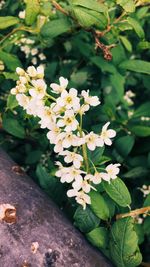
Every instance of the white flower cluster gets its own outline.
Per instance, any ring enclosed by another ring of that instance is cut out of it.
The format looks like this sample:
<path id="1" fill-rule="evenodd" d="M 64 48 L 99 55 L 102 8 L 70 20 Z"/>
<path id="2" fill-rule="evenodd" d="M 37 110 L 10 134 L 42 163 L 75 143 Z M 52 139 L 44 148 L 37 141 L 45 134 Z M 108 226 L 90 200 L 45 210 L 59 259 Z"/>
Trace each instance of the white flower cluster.
<path id="1" fill-rule="evenodd" d="M 46 57 L 43 52 L 39 52 L 41 51 L 36 47 L 35 49 L 35 40 L 28 38 L 26 38 L 23 34 L 20 39 L 15 42 L 15 45 L 19 46 L 21 51 L 24 52 L 26 58 L 32 57 L 32 60 L 31 61 L 33 65 L 37 65 L 37 64 L 40 59 L 41 63 L 46 59 Z"/>
<path id="2" fill-rule="evenodd" d="M 148 117 L 142 116 L 141 119 L 141 121 L 150 121 L 150 117 Z"/>
<path id="3" fill-rule="evenodd" d="M 126 92 L 124 96 L 124 100 L 129 104 L 127 105 L 133 105 L 134 103 L 132 99 L 133 98 L 135 97 L 135 93 L 134 93 L 130 90 L 126 91 Z"/>
<path id="4" fill-rule="evenodd" d="M 55 176 L 59 177 L 61 182 L 64 183 L 72 184 L 72 188 L 68 190 L 67 195 L 70 197 L 75 197 L 76 201 L 85 209 L 87 204 L 91 203 L 89 193 L 91 189 L 96 190 L 95 185 L 99 184 L 103 180 L 110 182 L 111 179 L 116 179 L 119 172 L 119 168 L 120 164 L 109 164 L 103 172 L 98 172 L 94 165 L 93 171 L 89 168 L 90 162 L 87 155 L 87 150 L 93 151 L 98 147 L 102 147 L 106 145 L 110 146 L 112 143 L 111 139 L 116 135 L 116 132 L 108 127 L 110 123 L 108 121 L 102 128 L 102 130 L 98 135 L 92 131 L 88 133 L 82 129 L 82 116 L 89 110 L 92 105 L 94 107 L 100 104 L 100 102 L 97 96 L 90 96 L 88 91 L 83 90 L 78 97 L 78 91 L 74 88 L 67 89 L 68 84 L 68 80 L 62 77 L 59 78 L 59 84 L 53 83 L 50 84 L 51 91 L 53 95 L 48 94 L 46 90 L 47 86 L 44 80 L 44 70 L 42 66 L 37 67 L 37 69 L 33 66 L 29 66 L 26 72 L 20 68 L 15 69 L 19 77 L 19 79 L 15 88 L 11 89 L 11 93 L 16 96 L 19 105 L 23 107 L 27 114 L 39 117 L 39 123 L 41 128 L 48 128 L 47 138 L 49 139 L 50 143 L 54 145 L 54 151 L 64 159 L 65 165 L 60 162 L 56 162 L 58 169 Z"/>

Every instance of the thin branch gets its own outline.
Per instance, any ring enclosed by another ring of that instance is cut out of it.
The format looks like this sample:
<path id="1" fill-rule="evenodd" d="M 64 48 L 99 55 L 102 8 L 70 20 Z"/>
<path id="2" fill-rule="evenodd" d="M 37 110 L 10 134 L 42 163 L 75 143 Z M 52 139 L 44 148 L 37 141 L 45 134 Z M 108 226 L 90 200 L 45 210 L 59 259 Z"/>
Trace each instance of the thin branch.
<path id="1" fill-rule="evenodd" d="M 60 6 L 60 4 L 53 0 L 51 0 L 51 2 L 56 9 L 62 13 L 68 16 L 69 16 L 69 13 L 64 9 Z"/>
<path id="2" fill-rule="evenodd" d="M 133 210 L 127 213 L 121 214 L 116 215 L 116 220 L 127 217 L 133 217 L 137 216 L 141 214 L 148 214 L 146 213 L 150 212 L 150 206 L 145 207 L 139 209 Z"/>

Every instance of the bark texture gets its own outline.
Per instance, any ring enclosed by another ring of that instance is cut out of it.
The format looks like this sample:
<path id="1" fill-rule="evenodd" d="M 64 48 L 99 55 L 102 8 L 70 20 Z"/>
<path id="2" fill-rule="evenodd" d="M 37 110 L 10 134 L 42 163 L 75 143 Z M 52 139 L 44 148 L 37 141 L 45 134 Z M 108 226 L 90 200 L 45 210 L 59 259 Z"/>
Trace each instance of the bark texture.
<path id="1" fill-rule="evenodd" d="M 102 254 L 88 244 L 80 232 L 77 231 L 65 217 L 64 215 L 36 184 L 24 173 L 21 173 L 19 169 L 14 162 L 10 159 L 6 153 L 0 150 L 0 204 L 4 204 L 8 203 L 16 207 L 17 213 L 17 219 L 15 223 L 9 224 L 3 221 L 0 222 L 0 267 L 108 267 L 112 266 Z M 39 246 L 36 253 L 32 253 L 31 246 L 33 242 L 38 242 Z"/>

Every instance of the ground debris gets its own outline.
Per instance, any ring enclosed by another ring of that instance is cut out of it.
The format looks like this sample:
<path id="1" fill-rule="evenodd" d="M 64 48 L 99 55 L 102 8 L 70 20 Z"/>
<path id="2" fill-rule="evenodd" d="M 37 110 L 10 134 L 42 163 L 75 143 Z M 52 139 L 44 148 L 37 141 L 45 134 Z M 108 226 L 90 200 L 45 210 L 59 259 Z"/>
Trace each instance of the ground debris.
<path id="1" fill-rule="evenodd" d="M 13 206 L 9 204 L 0 204 L 0 221 L 5 221 L 7 223 L 11 223 L 11 224 L 16 222 L 16 208 Z"/>
<path id="2" fill-rule="evenodd" d="M 37 242 L 33 242 L 31 245 L 31 251 L 34 255 L 36 253 L 39 247 L 39 243 Z"/>

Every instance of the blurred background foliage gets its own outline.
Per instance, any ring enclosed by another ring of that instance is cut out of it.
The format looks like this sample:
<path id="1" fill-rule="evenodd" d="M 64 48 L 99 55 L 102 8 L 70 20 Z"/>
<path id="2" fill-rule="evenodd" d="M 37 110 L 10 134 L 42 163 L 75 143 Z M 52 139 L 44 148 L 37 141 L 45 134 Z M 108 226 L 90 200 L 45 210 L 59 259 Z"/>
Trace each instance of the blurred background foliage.
<path id="1" fill-rule="evenodd" d="M 146 215 L 134 217 L 134 228 L 138 236 L 137 241 L 132 230 L 133 222 L 132 218 L 115 221 L 115 214 L 126 212 L 126 208 L 121 207 L 106 195 L 105 198 L 111 207 L 111 219 L 106 222 L 98 218 L 89 207 L 84 211 L 73 202 L 66 198 L 65 185 L 60 184 L 54 175 L 55 171 L 54 162 L 55 157 L 53 150 L 46 137 L 46 131 L 40 129 L 37 123 L 37 119 L 26 115 L 22 109 L 18 107 L 17 103 L 13 96 L 9 94 L 10 90 L 15 84 L 17 77 L 15 70 L 18 66 L 25 68 L 30 65 L 45 65 L 45 78 L 48 85 L 52 82 L 57 82 L 59 77 L 63 76 L 69 79 L 69 86 L 82 90 L 90 89 L 91 94 L 96 95 L 100 98 L 102 104 L 89 112 L 84 122 L 84 129 L 99 132 L 105 122 L 110 121 L 112 128 L 117 131 L 117 135 L 111 148 L 99 149 L 91 156 L 96 165 L 110 161 L 122 163 L 120 176 L 126 184 L 131 194 L 133 210 L 139 208 L 150 205 L 149 185 L 150 159 L 150 65 L 148 61 L 150 57 L 150 11 L 149 0 L 126 1 L 122 0 L 108 0 L 104 1 L 88 0 L 56 1 L 39 0 L 14 1 L 8 0 L 0 2 L 0 115 L 0 144 L 10 155 L 50 196 L 64 211 L 80 230 L 86 235 L 90 242 L 102 251 L 119 267 L 137 266 L 140 261 L 136 256 L 130 260 L 127 251 L 136 246 L 131 253 L 136 251 L 138 242 L 143 256 L 143 262 L 150 262 L 149 252 L 150 248 L 150 217 Z M 118 236 L 117 231 L 123 231 L 126 225 L 126 240 Z M 115 242 L 120 246 L 124 241 L 124 252 L 115 250 Z M 132 241 L 127 245 L 127 239 Z M 124 258 L 120 258 L 123 252 Z M 111 235 L 107 234 L 110 229 Z"/>

